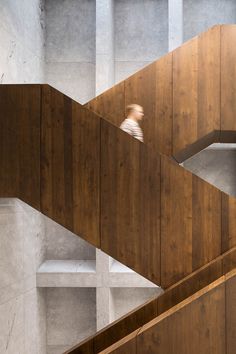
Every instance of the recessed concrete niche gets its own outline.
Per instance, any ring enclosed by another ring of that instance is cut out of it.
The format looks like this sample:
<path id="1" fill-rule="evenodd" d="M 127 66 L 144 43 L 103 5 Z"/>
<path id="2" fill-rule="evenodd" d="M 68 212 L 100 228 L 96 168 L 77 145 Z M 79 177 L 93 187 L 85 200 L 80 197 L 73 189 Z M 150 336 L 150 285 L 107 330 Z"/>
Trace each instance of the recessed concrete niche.
<path id="1" fill-rule="evenodd" d="M 162 290 L 157 286 L 89 244 L 80 238 L 19 200 L 1 198 L 0 203 L 0 328 L 0 353 L 18 354 L 61 354 L 66 350 L 89 336 L 155 295 L 161 294 Z"/>
<path id="2" fill-rule="evenodd" d="M 185 168 L 203 179 L 229 195 L 236 196 L 236 144 L 218 143 L 214 143 L 198 153 L 183 162 L 182 164 Z"/>

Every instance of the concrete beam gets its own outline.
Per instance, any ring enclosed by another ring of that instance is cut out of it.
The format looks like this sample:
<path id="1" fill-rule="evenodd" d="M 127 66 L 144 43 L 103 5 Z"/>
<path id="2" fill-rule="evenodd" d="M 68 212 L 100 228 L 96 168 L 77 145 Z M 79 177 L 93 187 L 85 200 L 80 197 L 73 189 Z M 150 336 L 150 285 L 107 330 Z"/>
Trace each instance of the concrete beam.
<path id="1" fill-rule="evenodd" d="M 113 0 L 97 0 L 96 3 L 96 96 L 110 87 L 114 85 L 114 7 Z"/>
<path id="2" fill-rule="evenodd" d="M 169 26 L 168 41 L 168 47 L 169 51 L 172 51 L 183 43 L 183 0 L 169 0 L 168 3 L 168 22 Z"/>

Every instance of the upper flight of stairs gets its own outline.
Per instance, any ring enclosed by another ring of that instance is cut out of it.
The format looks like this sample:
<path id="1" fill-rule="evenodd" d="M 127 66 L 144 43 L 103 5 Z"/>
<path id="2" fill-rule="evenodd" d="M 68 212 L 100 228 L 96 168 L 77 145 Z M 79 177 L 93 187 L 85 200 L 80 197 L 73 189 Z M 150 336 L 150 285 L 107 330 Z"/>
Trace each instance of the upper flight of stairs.
<path id="1" fill-rule="evenodd" d="M 213 142 L 235 142 L 236 136 L 236 26 L 216 26 L 185 44 L 93 100 L 84 107 L 47 85 L 0 85 L 1 118 L 0 123 L 0 197 L 18 197 L 84 239 L 168 291 L 162 295 L 162 300 L 177 284 L 198 274 L 198 287 L 191 283 L 187 292 L 180 290 L 181 295 L 176 303 L 173 298 L 166 310 L 184 300 L 180 308 L 172 308 L 170 316 L 179 311 L 184 320 L 193 301 L 198 304 L 202 318 L 216 309 L 216 304 L 225 309 L 227 289 L 235 289 L 235 274 L 226 275 L 235 268 L 236 227 L 235 222 L 236 200 L 182 168 L 175 161 L 180 162 Z M 135 330 L 129 339 L 107 352 L 127 353 L 126 344 L 135 353 L 163 353 L 163 348 L 157 343 L 164 343 L 165 353 L 179 354 L 173 348 L 175 341 L 184 341 L 184 330 L 173 340 L 172 346 L 168 344 L 167 326 L 161 329 L 167 338 L 157 338 L 151 331 L 147 341 L 142 334 L 142 344 L 136 341 L 141 332 L 149 328 L 168 321 L 169 314 L 158 316 L 159 300 L 155 299 L 126 318 L 116 335 L 106 337 L 110 330 L 103 332 L 103 345 L 97 350 L 95 344 L 97 340 L 91 339 L 70 353 L 97 353 Z M 141 143 L 117 128 L 125 117 L 125 106 L 133 101 L 143 105 L 146 118 L 143 127 L 146 144 Z M 209 328 L 206 321 L 205 332 L 198 331 L 193 343 L 200 342 L 205 338 L 201 353 L 224 353 L 226 340 L 219 345 L 217 351 L 211 341 L 227 331 L 225 326 L 219 331 L 217 326 Z M 205 328 L 200 316 L 195 320 L 192 312 L 199 312 L 197 307 L 190 313 L 189 326 Z M 231 268 L 224 267 L 224 254 L 230 250 Z M 211 263 L 220 259 L 219 272 L 211 273 Z M 202 281 L 202 267 L 208 270 L 207 280 Z M 153 319 L 153 323 L 140 330 L 143 325 Z M 236 312 L 234 306 L 233 313 L 231 320 L 235 322 Z M 189 351 L 179 353 L 195 353 L 190 345 Z M 213 281 L 217 281 L 212 286 L 205 288 Z M 143 344 L 143 352 L 138 350 Z M 227 354 L 231 354 L 229 346 Z"/>

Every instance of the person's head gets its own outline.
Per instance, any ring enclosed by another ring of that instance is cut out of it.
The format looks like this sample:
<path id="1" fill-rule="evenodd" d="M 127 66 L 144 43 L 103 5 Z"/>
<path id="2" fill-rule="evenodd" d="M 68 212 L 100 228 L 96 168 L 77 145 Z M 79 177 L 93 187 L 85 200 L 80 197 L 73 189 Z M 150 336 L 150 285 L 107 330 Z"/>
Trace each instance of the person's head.
<path id="1" fill-rule="evenodd" d="M 127 117 L 131 118 L 137 121 L 141 121 L 143 118 L 144 114 L 143 107 L 137 104 L 131 104 L 126 107 L 126 113 Z"/>

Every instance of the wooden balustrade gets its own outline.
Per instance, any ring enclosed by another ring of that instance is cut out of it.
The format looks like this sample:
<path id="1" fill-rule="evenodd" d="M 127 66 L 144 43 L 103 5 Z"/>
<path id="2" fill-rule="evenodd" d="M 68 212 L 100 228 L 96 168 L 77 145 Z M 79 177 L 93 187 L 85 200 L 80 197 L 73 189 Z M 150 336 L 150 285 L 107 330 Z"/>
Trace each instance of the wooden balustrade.
<path id="1" fill-rule="evenodd" d="M 158 154 L 148 147 L 61 93 L 47 85 L 1 85 L 1 104 L 4 114 L 1 119 L 2 133 L 0 196 L 19 197 L 52 219 L 160 286 L 167 288 L 229 249 L 236 245 L 236 233 L 232 216 L 236 207 L 235 199 L 224 194 L 216 188 L 190 173 L 166 156 Z"/>
<path id="2" fill-rule="evenodd" d="M 185 43 L 180 47 L 153 63 L 133 75 L 87 103 L 87 107 L 116 125 L 120 125 L 125 115 L 125 106 L 131 103 L 139 103 L 144 107 L 145 117 L 143 124 L 144 135 L 146 144 L 154 150 L 169 156 L 173 155 L 177 157 L 179 161 L 207 146 L 210 142 L 235 142 L 236 136 L 234 132 L 236 128 L 235 118 L 236 112 L 236 92 L 235 88 L 236 76 L 235 64 L 236 58 L 236 25 L 217 25 L 205 32 Z M 190 149 L 187 155 L 182 154 L 186 149 Z M 201 141 L 200 145 L 194 145 L 197 141 Z M 214 132 L 220 133 L 214 136 Z"/>

